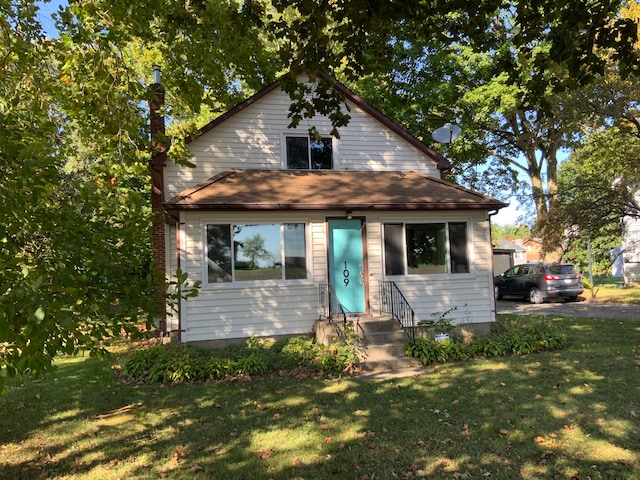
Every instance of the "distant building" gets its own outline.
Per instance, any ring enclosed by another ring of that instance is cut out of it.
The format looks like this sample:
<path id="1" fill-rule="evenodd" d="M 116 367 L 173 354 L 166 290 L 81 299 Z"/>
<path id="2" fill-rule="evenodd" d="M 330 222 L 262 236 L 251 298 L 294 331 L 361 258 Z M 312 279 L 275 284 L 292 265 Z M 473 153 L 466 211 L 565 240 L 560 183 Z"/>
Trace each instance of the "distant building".
<path id="1" fill-rule="evenodd" d="M 622 251 L 622 246 L 617 247 L 608 251 L 612 263 L 611 268 L 611 275 L 616 278 L 624 278 L 624 265 Z"/>
<path id="2" fill-rule="evenodd" d="M 500 241 L 498 246 L 493 249 L 494 259 L 494 274 L 500 274 L 514 265 L 521 263 L 526 263 L 526 251 L 523 247 L 508 239 L 504 238 L 500 240 Z"/>

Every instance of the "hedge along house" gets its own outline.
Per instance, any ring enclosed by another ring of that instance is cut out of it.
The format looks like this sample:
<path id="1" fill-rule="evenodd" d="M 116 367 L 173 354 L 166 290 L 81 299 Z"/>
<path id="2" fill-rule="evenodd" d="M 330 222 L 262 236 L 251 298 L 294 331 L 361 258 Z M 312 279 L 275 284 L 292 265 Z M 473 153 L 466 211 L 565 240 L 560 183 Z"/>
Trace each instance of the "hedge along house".
<path id="1" fill-rule="evenodd" d="M 172 163 L 164 150 L 151 159 L 155 215 L 154 252 L 169 279 L 180 269 L 188 274 L 189 281 L 203 281 L 197 297 L 180 301 L 178 311 L 166 316 L 165 333 L 185 342 L 217 344 L 249 337 L 275 337 L 311 333 L 318 318 L 324 321 L 338 311 L 360 317 L 375 315 L 389 307 L 380 292 L 389 286 L 401 293 L 415 313 L 415 322 L 448 312 L 455 321 L 486 326 L 495 319 L 489 214 L 507 204 L 442 180 L 441 171 L 449 169 L 451 163 L 345 87 L 323 75 L 345 99 L 351 119 L 338 138 L 328 135 L 333 128 L 328 118 L 317 116 L 312 121 L 322 138 L 310 138 L 308 125 L 288 129 L 290 99 L 277 81 L 202 128 L 197 135 L 187 141 L 195 169 Z"/>

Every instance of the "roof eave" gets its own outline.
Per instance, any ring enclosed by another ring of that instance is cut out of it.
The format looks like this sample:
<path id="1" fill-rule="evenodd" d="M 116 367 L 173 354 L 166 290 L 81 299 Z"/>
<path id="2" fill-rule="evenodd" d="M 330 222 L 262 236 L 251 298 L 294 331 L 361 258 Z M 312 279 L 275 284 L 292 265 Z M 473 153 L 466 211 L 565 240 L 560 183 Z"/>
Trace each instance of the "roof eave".
<path id="1" fill-rule="evenodd" d="M 269 204 L 265 203 L 248 204 L 222 203 L 172 203 L 166 202 L 162 205 L 169 211 L 228 211 L 301 210 L 312 211 L 325 210 L 362 210 L 391 211 L 408 211 L 471 210 L 494 210 L 506 207 L 508 204 L 484 203 L 465 204 L 453 203 L 339 203 L 320 204 L 282 203 Z"/>

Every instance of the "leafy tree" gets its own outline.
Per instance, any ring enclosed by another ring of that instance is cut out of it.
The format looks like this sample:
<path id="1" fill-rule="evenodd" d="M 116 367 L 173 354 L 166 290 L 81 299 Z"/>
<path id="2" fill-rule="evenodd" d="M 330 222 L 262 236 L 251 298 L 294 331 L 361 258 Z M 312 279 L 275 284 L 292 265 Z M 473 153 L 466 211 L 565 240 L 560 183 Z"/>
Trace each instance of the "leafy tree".
<path id="1" fill-rule="evenodd" d="M 259 232 L 253 236 L 248 238 L 242 242 L 242 254 L 250 260 L 250 268 L 253 269 L 258 268 L 260 260 L 269 260 L 272 256 L 269 251 L 265 247 L 265 239 Z"/>
<path id="2" fill-rule="evenodd" d="M 555 215 L 547 217 L 541 224 L 546 248 L 563 247 L 566 256 L 578 258 L 585 257 L 586 244 L 587 238 L 591 241 L 593 254 L 599 269 L 605 270 L 610 262 L 607 252 L 620 243 L 621 233 L 621 220 L 625 215 L 640 217 L 640 209 L 634 196 L 635 187 L 640 181 L 640 167 L 637 160 L 640 155 L 640 137 L 631 129 L 619 127 L 614 127 L 594 133 L 583 147 L 575 150 L 569 158 L 561 167 L 557 202 L 558 206 Z"/>
<path id="3" fill-rule="evenodd" d="M 528 226 L 524 225 L 501 225 L 493 223 L 491 224 L 492 240 L 493 246 L 497 246 L 503 238 L 510 239 L 526 239 L 531 237 L 531 232 Z"/>
<path id="4" fill-rule="evenodd" d="M 146 194 L 146 166 L 138 162 L 127 146 L 140 139 L 139 126 L 144 120 L 133 121 L 135 114 L 125 118 L 126 109 L 117 110 L 117 102 L 101 108 L 99 98 L 107 105 L 108 78 L 78 85 L 60 67 L 62 58 L 87 57 L 87 50 L 74 51 L 71 44 L 46 39 L 35 19 L 36 9 L 31 1 L 0 3 L 0 127 L 0 161 L 3 177 L 0 187 L 0 369 L 10 375 L 29 373 L 37 376 L 50 368 L 53 357 L 60 352 L 71 354 L 83 348 L 99 353 L 105 339 L 124 332 L 135 334 L 153 317 L 156 291 L 150 274 L 149 221 Z M 106 71 L 91 72 L 96 78 Z"/>
<path id="5" fill-rule="evenodd" d="M 633 109 L 640 90 L 636 81 L 621 79 L 619 65 L 613 62 L 609 52 L 600 51 L 600 58 L 607 68 L 606 75 L 593 75 L 588 85 L 572 83 L 561 66 L 538 73 L 537 59 L 542 52 L 548 52 L 552 47 L 551 39 L 544 36 L 530 40 L 530 49 L 520 49 L 514 31 L 518 13 L 506 11 L 492 25 L 494 51 L 484 52 L 471 42 L 456 42 L 417 38 L 402 24 L 396 28 L 396 41 L 393 45 L 393 60 L 384 74 L 372 75 L 352 87 L 379 105 L 392 117 L 396 118 L 421 139 L 431 142 L 431 133 L 446 122 L 454 121 L 462 126 L 463 135 L 450 145 L 438 146 L 454 161 L 453 176 L 457 182 L 502 198 L 515 193 L 520 202 L 528 206 L 532 219 L 546 215 L 555 208 L 559 153 L 577 146 L 586 131 L 614 122 L 623 117 L 633 119 Z M 501 71 L 501 64 L 507 56 L 516 74 Z M 540 80 L 534 93 L 531 80 L 534 76 Z"/>

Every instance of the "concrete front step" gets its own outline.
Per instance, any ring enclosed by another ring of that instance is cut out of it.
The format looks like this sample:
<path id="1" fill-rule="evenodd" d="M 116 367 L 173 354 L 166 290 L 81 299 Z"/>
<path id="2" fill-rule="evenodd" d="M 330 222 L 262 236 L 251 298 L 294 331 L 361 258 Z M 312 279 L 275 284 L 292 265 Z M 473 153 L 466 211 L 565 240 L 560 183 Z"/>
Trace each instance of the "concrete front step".
<path id="1" fill-rule="evenodd" d="M 368 333 L 398 331 L 402 331 L 402 328 L 398 321 L 386 316 L 381 316 L 379 317 L 370 317 L 360 318 L 357 324 L 358 332 Z"/>
<path id="2" fill-rule="evenodd" d="M 421 364 L 417 361 L 404 355 L 405 342 L 409 339 L 397 321 L 388 317 L 370 317 L 360 319 L 357 324 L 358 352 L 362 371 L 397 370 L 415 367 Z"/>
<path id="3" fill-rule="evenodd" d="M 396 370 L 415 367 L 421 365 L 418 360 L 406 356 L 402 353 L 396 355 L 389 351 L 379 350 L 376 349 L 375 351 L 371 350 L 360 352 L 360 367 L 363 371 L 386 370 Z"/>
<path id="4" fill-rule="evenodd" d="M 367 346 L 371 345 L 392 344 L 390 343 L 404 344 L 408 339 L 407 335 L 401 330 L 397 331 L 390 331 L 370 333 L 364 333 L 358 334 L 358 336 L 360 343 Z"/>

